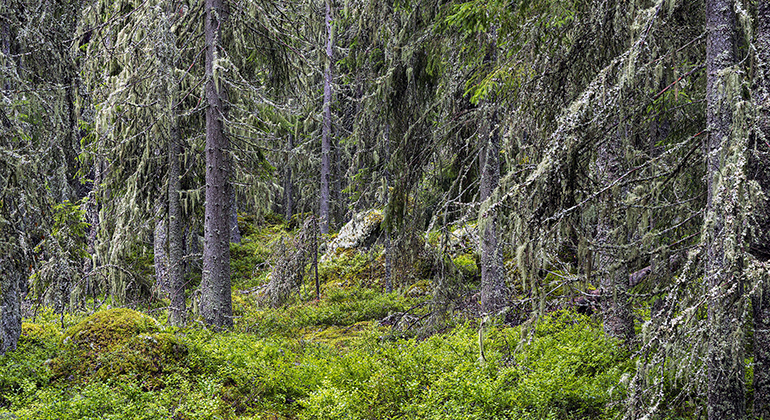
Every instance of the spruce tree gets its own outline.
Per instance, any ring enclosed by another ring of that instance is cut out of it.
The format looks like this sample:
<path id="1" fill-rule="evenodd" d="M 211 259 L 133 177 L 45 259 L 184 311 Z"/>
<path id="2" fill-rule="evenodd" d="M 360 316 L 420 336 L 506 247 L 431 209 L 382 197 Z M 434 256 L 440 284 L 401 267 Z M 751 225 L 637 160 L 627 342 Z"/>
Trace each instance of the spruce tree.
<path id="1" fill-rule="evenodd" d="M 224 29 L 229 23 L 227 19 L 228 12 L 224 0 L 206 0 L 205 3 L 206 81 L 205 91 L 207 104 L 206 115 L 206 191 L 204 233 L 203 274 L 201 289 L 200 313 L 206 324 L 219 328 L 227 328 L 233 326 L 231 295 L 230 262 L 230 180 L 229 141 L 223 124 L 227 117 L 227 111 L 225 103 L 227 99 L 227 85 L 221 72 L 222 36 Z"/>

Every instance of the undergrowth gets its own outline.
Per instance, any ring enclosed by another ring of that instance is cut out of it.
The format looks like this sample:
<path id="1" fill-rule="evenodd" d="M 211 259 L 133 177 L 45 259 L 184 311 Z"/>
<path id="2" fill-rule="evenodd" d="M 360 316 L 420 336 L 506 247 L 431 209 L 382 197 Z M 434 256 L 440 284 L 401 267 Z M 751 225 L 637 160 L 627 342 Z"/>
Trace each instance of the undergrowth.
<path id="1" fill-rule="evenodd" d="M 442 333 L 417 339 L 408 334 L 396 334 L 381 319 L 407 314 L 416 320 L 427 314 L 426 297 L 395 292 L 387 295 L 381 291 L 382 258 L 370 253 L 344 252 L 319 267 L 321 299 L 316 301 L 315 284 L 307 280 L 290 305 L 278 308 L 266 307 L 262 294 L 271 262 L 270 244 L 278 235 L 291 234 L 281 225 L 250 230 L 240 245 L 233 245 L 235 327 L 231 331 L 214 333 L 195 323 L 178 330 L 148 315 L 125 309 L 108 309 L 91 314 L 56 314 L 44 308 L 33 321 L 25 323 L 18 350 L 0 357 L 0 416 L 36 419 L 373 419 L 602 419 L 616 416 L 626 391 L 624 384 L 634 368 L 625 350 L 614 341 L 605 337 L 597 319 L 566 311 L 551 314 L 530 328 L 493 325 L 481 329 L 476 320 L 456 325 Z"/>

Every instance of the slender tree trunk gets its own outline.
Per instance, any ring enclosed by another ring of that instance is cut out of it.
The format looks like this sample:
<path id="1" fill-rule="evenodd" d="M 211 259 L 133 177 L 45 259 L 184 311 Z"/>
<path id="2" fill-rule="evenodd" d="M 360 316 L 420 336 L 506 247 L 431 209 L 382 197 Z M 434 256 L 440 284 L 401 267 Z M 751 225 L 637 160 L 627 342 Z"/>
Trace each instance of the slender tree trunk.
<path id="1" fill-rule="evenodd" d="M 11 249 L 6 249 L 0 255 L 0 300 L 0 355 L 15 350 L 21 333 L 21 309 L 22 285 L 27 279 L 25 259 L 19 250 L 13 248 L 19 246 L 18 241 L 16 245 L 12 242 Z M 8 14 L 9 13 L 7 0 L 3 0 L 1 13 L 5 16 L 0 27 L 0 47 L 5 60 L 5 66 L 10 68 L 12 64 L 10 58 L 12 34 Z M 13 229 L 1 232 L 4 237 L 12 237 L 24 234 L 25 228 L 18 224 L 24 220 L 11 220 L 9 224 Z M 13 210 L 17 203 L 16 193 L 10 193 L 5 200 L 0 210 Z M 9 79 L 5 79 L 2 88 L 6 91 L 5 94 L 9 97 L 12 86 Z M 6 128 L 12 127 L 5 115 L 4 120 Z M 15 210 L 19 214 L 23 213 L 19 209 Z M 7 214 L 13 214 L 13 211 L 7 211 Z"/>
<path id="2" fill-rule="evenodd" d="M 234 186 L 230 184 L 230 195 L 231 217 L 230 223 L 231 229 L 230 242 L 235 243 L 241 243 L 241 234 L 238 226 L 237 211 L 237 198 Z"/>
<path id="3" fill-rule="evenodd" d="M 755 154 L 751 156 L 752 176 L 759 184 L 765 196 L 765 201 L 756 205 L 755 215 L 756 221 L 754 227 L 756 231 L 751 248 L 752 252 L 757 259 L 767 262 L 770 258 L 770 175 L 770 109 L 770 1 L 757 1 L 756 6 L 756 40 L 757 58 L 755 64 L 753 98 L 757 113 L 758 130 L 756 143 L 752 149 Z M 770 279 L 765 270 L 761 286 L 752 301 L 754 328 L 754 391 L 753 414 L 756 419 L 770 419 Z"/>
<path id="4" fill-rule="evenodd" d="M 324 86 L 323 120 L 321 153 L 322 158 L 320 198 L 320 230 L 322 234 L 328 234 L 330 225 L 330 201 L 329 180 L 330 172 L 331 136 L 331 113 L 332 79 L 333 41 L 333 37 L 331 21 L 331 0 L 326 0 L 325 5 L 325 22 L 327 34 L 326 48 Z"/>
<path id="5" fill-rule="evenodd" d="M 629 279 L 627 263 L 621 250 L 627 239 L 627 228 L 625 224 L 624 212 L 617 205 L 622 198 L 612 194 L 608 194 L 601 206 L 595 241 L 599 248 L 596 254 L 598 261 L 598 267 L 602 276 L 600 284 L 604 330 L 607 336 L 619 338 L 628 344 L 634 335 L 634 326 L 628 293 Z M 602 185 L 608 185 L 616 180 L 621 174 L 621 164 L 619 158 L 622 154 L 618 134 L 610 137 L 599 147 L 596 165 Z"/>
<path id="6" fill-rule="evenodd" d="M 67 132 L 63 146 L 66 174 L 67 191 L 62 194 L 62 201 L 67 200 L 74 202 L 83 197 L 79 193 L 80 181 L 77 172 L 79 164 L 77 158 L 80 150 L 78 133 L 78 126 L 74 91 L 75 89 L 75 78 L 68 72 L 73 70 L 68 70 L 67 74 L 64 78 L 63 82 L 65 86 L 65 100 L 67 108 Z"/>
<path id="7" fill-rule="evenodd" d="M 741 419 L 745 416 L 743 383 L 744 379 L 740 314 L 742 310 L 742 286 L 736 262 L 739 256 L 729 257 L 725 255 L 727 231 L 727 196 L 718 189 L 730 187 L 721 175 L 726 152 L 729 148 L 733 109 L 729 89 L 730 68 L 736 64 L 736 25 L 733 0 L 706 0 L 707 43 L 706 48 L 707 72 L 707 85 L 706 89 L 708 138 L 707 143 L 707 182 L 706 235 L 707 239 L 706 284 L 709 294 L 708 309 L 709 345 L 707 358 L 708 380 L 708 420 Z"/>
<path id="8" fill-rule="evenodd" d="M 172 27 L 175 16 L 175 10 L 167 9 L 165 14 L 166 24 L 163 40 L 166 44 L 159 52 L 159 60 L 162 64 L 161 77 L 166 83 L 162 90 L 163 99 L 167 104 L 165 109 L 168 127 L 166 144 L 167 148 L 168 174 L 166 197 L 167 211 L 166 217 L 167 227 L 167 239 L 168 245 L 165 288 L 163 292 L 168 295 L 170 302 L 168 317 L 168 323 L 173 326 L 184 326 L 187 317 L 184 276 L 185 272 L 184 253 L 185 244 L 184 229 L 180 200 L 181 184 L 181 162 L 183 147 L 178 121 L 177 103 L 179 96 L 178 81 L 174 73 L 174 63 L 179 54 L 176 44 L 177 40 L 172 31 Z"/>
<path id="9" fill-rule="evenodd" d="M 493 316 L 505 306 L 507 297 L 505 291 L 505 277 L 502 254 L 502 248 L 499 243 L 498 220 L 497 210 L 494 202 L 493 193 L 497 187 L 500 179 L 499 157 L 500 145 L 497 120 L 497 111 L 493 110 L 490 114 L 485 113 L 484 120 L 481 124 L 482 128 L 481 139 L 483 145 L 480 155 L 480 164 L 481 176 L 479 193 L 482 204 L 479 217 L 479 224 L 481 231 L 481 303 L 482 311 Z M 495 106 L 491 104 L 487 106 Z"/>
<path id="10" fill-rule="evenodd" d="M 98 263 L 96 260 L 96 241 L 99 225 L 99 209 L 97 199 L 99 191 L 99 185 L 101 182 L 101 169 L 98 162 L 93 165 L 93 183 L 89 192 L 85 213 L 86 220 L 89 224 L 86 237 L 86 250 L 88 254 L 84 261 L 84 269 L 83 271 L 86 276 L 84 287 L 84 294 L 88 295 L 95 294 L 96 287 L 94 279 L 89 275 Z"/>
<path id="11" fill-rule="evenodd" d="M 27 281 L 27 276 L 26 272 L 17 261 L 13 261 L 15 256 L 3 256 L 4 260 L 0 260 L 0 267 L 3 271 L 3 275 L 0 281 L 0 291 L 2 294 L 2 302 L 0 308 L 0 355 L 7 353 L 5 352 L 15 350 L 21 333 L 21 312 L 22 284 Z"/>
<path id="12" fill-rule="evenodd" d="M 386 207 L 388 203 L 391 183 L 390 164 L 390 127 L 388 122 L 386 122 L 384 131 L 385 149 L 384 175 L 385 179 L 385 184 L 384 201 Z M 386 293 L 392 293 L 393 289 L 392 282 L 392 252 L 391 236 L 389 230 L 384 228 L 385 240 L 385 287 Z"/>
<path id="13" fill-rule="evenodd" d="M 204 234 L 203 273 L 201 288 L 200 313 L 206 324 L 219 328 L 233 326 L 232 312 L 230 266 L 230 191 L 229 180 L 230 172 L 228 155 L 229 141 L 225 134 L 224 125 L 226 87 L 222 79 L 214 79 L 214 64 L 219 54 L 222 26 L 225 22 L 225 11 L 222 0 L 205 0 L 206 76 L 206 97 L 208 105 L 206 112 L 206 180 Z"/>
<path id="14" fill-rule="evenodd" d="M 9 15 L 8 0 L 3 0 L 2 5 L 2 23 L 0 27 L 0 48 L 3 55 L 5 67 L 9 69 L 12 67 L 12 62 L 10 56 L 11 34 L 10 20 Z M 10 91 L 11 87 L 10 78 L 6 78 L 2 86 L 5 91 Z"/>
<path id="15" fill-rule="evenodd" d="M 291 158 L 293 151 L 293 134 L 289 133 L 288 137 L 287 152 L 285 162 L 284 191 L 284 214 L 287 221 L 291 219 L 293 212 L 293 186 L 291 162 Z"/>
<path id="16" fill-rule="evenodd" d="M 153 234 L 154 261 L 155 273 L 155 287 L 157 291 L 158 297 L 163 297 L 169 294 L 170 290 L 168 279 L 168 262 L 167 243 L 168 238 L 167 236 L 166 213 L 164 210 L 163 214 L 158 216 Z"/>
<path id="17" fill-rule="evenodd" d="M 182 150 L 179 132 L 174 120 L 169 141 L 168 206 L 168 283 L 170 290 L 171 306 L 168 321 L 172 326 L 183 326 L 186 320 L 186 308 L 184 274 L 183 254 L 184 250 L 184 236 L 182 220 L 182 214 L 179 195 L 181 188 L 181 182 L 180 157 Z"/>

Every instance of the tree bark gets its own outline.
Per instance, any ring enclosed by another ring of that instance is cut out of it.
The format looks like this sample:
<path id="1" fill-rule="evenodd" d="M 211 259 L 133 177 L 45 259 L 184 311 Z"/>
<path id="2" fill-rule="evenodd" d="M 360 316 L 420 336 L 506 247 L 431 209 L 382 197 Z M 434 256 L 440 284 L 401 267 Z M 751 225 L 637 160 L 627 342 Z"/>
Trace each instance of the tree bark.
<path id="1" fill-rule="evenodd" d="M 99 213 L 99 206 L 97 196 L 98 198 L 101 181 L 101 164 L 98 160 L 93 166 L 93 182 L 87 198 L 85 215 L 86 220 L 89 224 L 87 231 L 86 242 L 86 250 L 88 254 L 84 261 L 84 273 L 85 277 L 84 294 L 96 296 L 97 288 L 94 279 L 89 275 L 99 263 L 97 260 L 96 249 L 96 240 L 100 222 Z"/>
<path id="2" fill-rule="evenodd" d="M 761 189 L 765 196 L 764 203 L 757 203 L 754 215 L 755 219 L 753 227 L 755 231 L 750 249 L 756 259 L 766 262 L 770 259 L 770 212 L 770 147 L 768 143 L 770 139 L 770 1 L 758 1 L 756 5 L 756 38 L 755 42 L 757 53 L 755 65 L 753 99 L 757 114 L 757 138 L 752 148 L 753 153 L 750 158 L 750 178 L 758 182 Z M 770 280 L 765 269 L 761 284 L 752 300 L 754 331 L 754 377 L 753 382 L 754 390 L 753 413 L 755 419 L 770 419 Z"/>
<path id="3" fill-rule="evenodd" d="M 4 273 L 0 282 L 0 293 L 2 293 L 2 303 L 0 307 L 0 355 L 7 353 L 5 352 L 15 350 L 21 333 L 21 311 L 22 285 L 27 279 L 26 270 L 22 269 L 20 264 L 15 263 L 12 255 L 9 259 L 6 255 L 6 261 L 0 261 L 0 267 Z"/>
<path id="4" fill-rule="evenodd" d="M 621 248 L 626 242 L 628 234 L 624 218 L 621 214 L 622 209 L 616 204 L 622 199 L 610 191 L 601 204 L 595 240 L 598 248 L 595 254 L 598 258 L 597 265 L 602 277 L 600 284 L 604 330 L 606 335 L 621 339 L 627 344 L 634 338 L 634 326 L 628 293 L 629 285 L 628 267 Z M 601 185 L 609 185 L 622 175 L 620 157 L 622 153 L 619 134 L 613 134 L 599 146 L 596 165 Z"/>
<path id="5" fill-rule="evenodd" d="M 180 163 L 181 145 L 178 128 L 175 123 L 175 114 L 168 145 L 169 149 L 168 156 L 169 161 L 168 186 L 168 281 L 170 292 L 171 306 L 168 319 L 169 323 L 174 326 L 183 326 L 186 320 L 186 307 L 183 258 L 184 248 L 184 235 L 182 221 L 182 214 L 179 195 L 181 188 L 181 174 Z"/>
<path id="6" fill-rule="evenodd" d="M 325 24 L 327 33 L 325 65 L 324 86 L 323 119 L 321 152 L 322 156 L 321 181 L 320 194 L 320 230 L 322 234 L 328 234 L 330 223 L 330 201 L 329 180 L 330 172 L 331 136 L 331 113 L 332 79 L 333 41 L 333 37 L 331 21 L 331 0 L 326 0 L 325 5 Z"/>
<path id="7" fill-rule="evenodd" d="M 6 221 L 8 228 L 1 232 L 4 238 L 3 242 L 9 243 L 10 247 L 0 250 L 0 291 L 0 355 L 15 350 L 21 333 L 21 302 L 22 288 L 27 279 L 23 250 L 19 249 L 23 241 L 21 237 L 24 233 L 23 220 L 13 220 L 20 218 L 18 217 Z M 7 0 L 3 0 L 1 11 L 5 18 L 0 29 L 0 48 L 2 52 L 6 67 L 11 68 L 12 64 L 10 60 L 11 44 L 12 38 Z M 21 215 L 21 209 L 15 208 L 18 204 L 15 192 L 11 192 L 7 195 L 2 193 L 4 202 L 0 209 L 6 213 L 0 216 L 0 220 L 14 213 Z M 10 95 L 11 85 L 10 78 L 3 80 L 2 88 L 6 95 Z M 11 124 L 5 115 L 4 119 L 6 128 L 10 128 Z"/>
<path id="8" fill-rule="evenodd" d="M 3 63 L 9 70 L 12 66 L 10 55 L 11 35 L 10 19 L 8 15 L 9 12 L 8 7 L 8 0 L 3 0 L 2 6 L 3 22 L 0 31 L 0 49 L 2 52 L 5 63 Z M 10 91 L 11 87 L 10 78 L 6 78 L 2 86 L 5 91 Z M 7 128 L 11 128 L 9 123 Z"/>
<path id="9" fill-rule="evenodd" d="M 706 162 L 707 180 L 706 236 L 707 254 L 705 272 L 707 289 L 709 293 L 708 310 L 709 342 L 707 359 L 708 379 L 708 397 L 707 408 L 709 420 L 742 419 L 745 415 L 743 383 L 744 379 L 739 317 L 742 311 L 742 284 L 736 267 L 739 256 L 727 257 L 725 253 L 727 236 L 731 232 L 725 232 L 728 214 L 725 190 L 730 180 L 722 177 L 721 172 L 725 165 L 724 159 L 730 143 L 733 108 L 729 85 L 730 69 L 736 62 L 736 44 L 737 34 L 733 0 L 706 0 L 707 43 L 706 47 L 707 81 L 706 93 L 707 109 L 706 115 L 708 131 Z"/>
<path id="10" fill-rule="evenodd" d="M 390 127 L 389 122 L 386 121 L 384 130 L 385 152 L 384 172 L 385 184 L 385 190 L 383 196 L 384 206 L 387 206 L 388 202 L 391 182 L 390 165 Z M 384 273 L 385 289 L 386 293 L 392 293 L 393 289 L 392 282 L 392 244 L 389 229 L 383 229 L 385 237 L 384 245 L 385 259 L 385 275 Z"/>
<path id="11" fill-rule="evenodd" d="M 287 152 L 285 162 L 284 191 L 284 215 L 287 221 L 291 220 L 293 213 L 293 184 L 292 177 L 291 158 L 293 151 L 293 134 L 289 133 L 288 137 Z"/>
<path id="12" fill-rule="evenodd" d="M 506 305 L 505 282 L 505 277 L 502 254 L 502 248 L 499 242 L 498 219 L 497 210 L 493 198 L 493 192 L 497 188 L 500 178 L 499 158 L 500 144 L 496 111 L 492 111 L 488 116 L 485 112 L 481 133 L 482 149 L 480 155 L 481 178 L 480 183 L 480 200 L 482 204 L 479 217 L 479 225 L 482 231 L 481 242 L 481 307 L 483 312 L 493 315 Z"/>
<path id="13" fill-rule="evenodd" d="M 167 229 L 165 214 L 158 216 L 153 234 L 154 263 L 155 273 L 155 286 L 158 296 L 162 297 L 168 294 L 170 290 L 168 278 Z"/>
<path id="14" fill-rule="evenodd" d="M 206 179 L 204 235 L 203 272 L 201 288 L 200 313 L 206 324 L 219 328 L 227 328 L 233 325 L 232 312 L 230 266 L 230 191 L 229 180 L 230 172 L 228 155 L 229 141 L 224 130 L 224 117 L 226 113 L 223 99 L 227 96 L 225 82 L 221 80 L 222 74 L 215 75 L 215 63 L 219 54 L 222 26 L 226 20 L 224 5 L 222 0 L 205 0 L 206 84 L 205 92 L 208 105 L 206 112 Z"/>

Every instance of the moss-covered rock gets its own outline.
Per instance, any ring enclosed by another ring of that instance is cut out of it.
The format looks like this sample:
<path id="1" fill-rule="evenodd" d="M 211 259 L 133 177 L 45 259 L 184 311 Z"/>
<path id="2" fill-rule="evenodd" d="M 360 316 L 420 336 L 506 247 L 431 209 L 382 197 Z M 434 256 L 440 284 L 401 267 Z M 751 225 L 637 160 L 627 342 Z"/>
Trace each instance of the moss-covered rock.
<path id="1" fill-rule="evenodd" d="M 104 380 L 119 377 L 127 377 L 142 385 L 143 389 L 159 389 L 164 388 L 166 384 L 164 378 L 165 374 L 177 372 L 188 353 L 187 347 L 173 334 L 161 332 L 150 334 L 140 334 L 133 337 L 123 345 L 116 348 L 112 351 L 99 354 L 97 358 L 98 369 L 94 373 L 95 379 Z"/>
<path id="2" fill-rule="evenodd" d="M 155 319 L 134 310 L 123 308 L 116 308 L 98 312 L 92 315 L 66 331 L 63 337 L 63 345 L 67 347 L 74 346 L 82 350 L 99 352 L 108 351 L 126 342 L 138 334 L 156 332 L 160 330 L 160 326 Z"/>
<path id="3" fill-rule="evenodd" d="M 52 361 L 51 366 L 55 378 L 64 378 L 69 381 L 86 381 L 92 378 L 100 380 L 128 377 L 146 389 L 156 389 L 164 387 L 163 375 L 177 371 L 187 356 L 188 352 L 186 347 L 175 335 L 161 331 L 160 325 L 150 316 L 128 309 L 111 309 L 96 313 L 68 330 L 64 335 L 62 341 L 63 351 Z"/>

